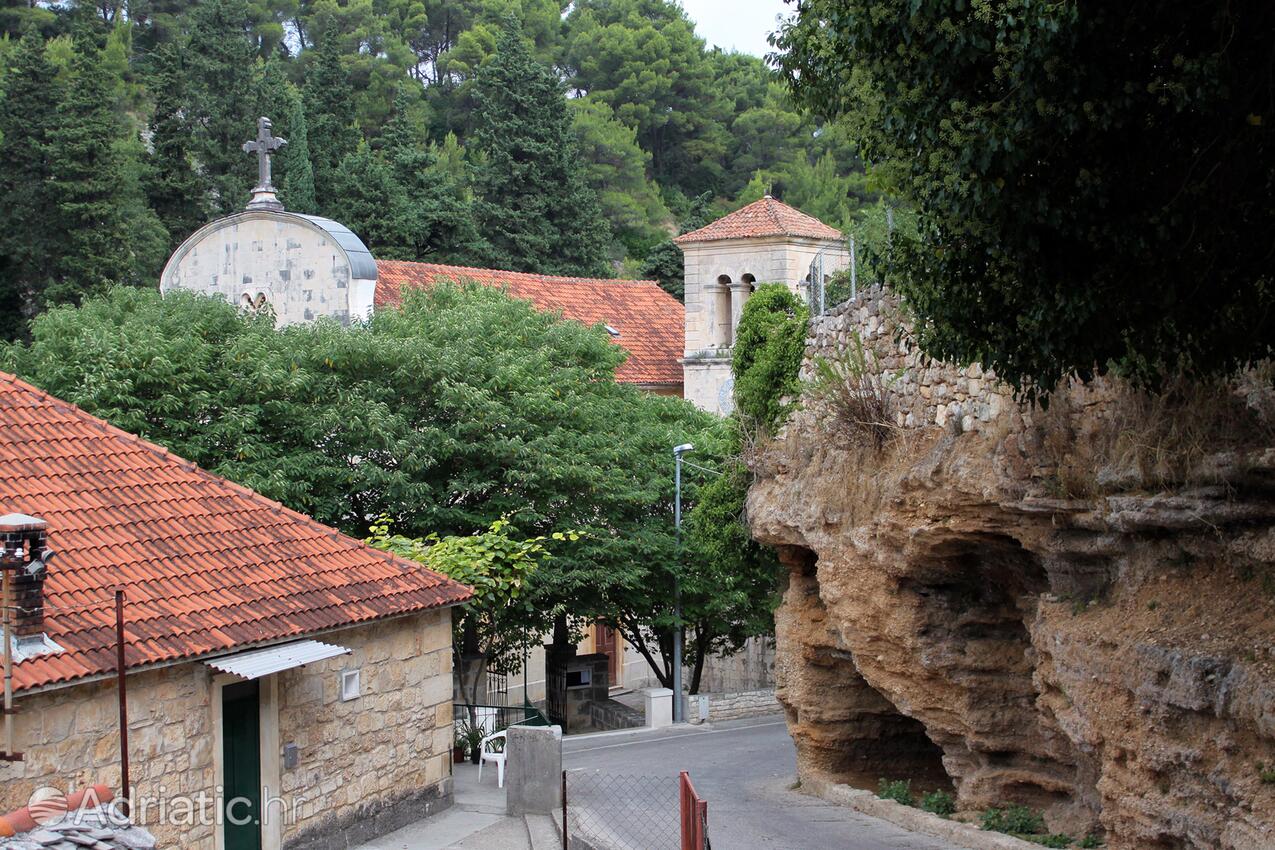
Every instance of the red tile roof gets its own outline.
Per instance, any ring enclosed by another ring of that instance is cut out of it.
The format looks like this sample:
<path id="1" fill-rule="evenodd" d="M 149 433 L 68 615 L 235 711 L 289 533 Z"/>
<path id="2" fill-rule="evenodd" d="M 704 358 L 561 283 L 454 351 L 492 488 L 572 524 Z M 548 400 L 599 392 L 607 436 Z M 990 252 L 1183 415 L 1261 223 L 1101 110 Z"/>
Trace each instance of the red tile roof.
<path id="1" fill-rule="evenodd" d="M 806 214 L 773 198 L 766 196 L 701 228 L 676 237 L 673 242 L 682 244 L 732 239 L 777 236 L 792 236 L 818 239 L 841 240 L 841 232 Z"/>
<path id="2" fill-rule="evenodd" d="M 22 661 L 15 666 L 15 688 L 28 689 L 108 672 L 115 667 L 114 589 L 126 591 L 126 659 L 129 667 L 193 657 L 462 602 L 471 595 L 468 588 L 416 564 L 388 555 L 202 469 L 0 371 L 0 510 L 30 514 L 48 522 L 49 545 L 56 553 L 45 583 L 45 632 L 67 651 Z"/>
<path id="3" fill-rule="evenodd" d="M 462 281 L 470 280 L 485 285 L 506 288 L 511 296 L 532 302 L 538 310 L 557 313 L 590 326 L 603 324 L 620 332 L 613 340 L 629 352 L 629 357 L 617 370 L 617 380 L 621 383 L 682 385 L 683 372 L 680 360 L 684 346 L 684 306 L 652 281 L 621 280 L 567 277 L 422 263 L 378 260 L 379 273 L 375 296 L 375 308 L 398 306 L 403 288 L 427 286 L 439 280 Z"/>

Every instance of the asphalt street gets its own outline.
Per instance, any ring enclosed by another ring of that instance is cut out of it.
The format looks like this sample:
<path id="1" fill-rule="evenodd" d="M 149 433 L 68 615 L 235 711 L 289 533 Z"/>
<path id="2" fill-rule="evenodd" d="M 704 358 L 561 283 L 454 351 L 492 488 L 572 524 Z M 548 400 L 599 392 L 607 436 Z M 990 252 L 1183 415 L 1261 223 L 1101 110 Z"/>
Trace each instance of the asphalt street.
<path id="1" fill-rule="evenodd" d="M 709 833 L 713 850 L 961 850 L 958 846 L 939 839 L 910 832 L 843 807 L 828 804 L 792 789 L 796 770 L 794 746 L 782 719 L 774 717 L 715 724 L 713 728 L 683 727 L 657 733 L 618 733 L 565 737 L 562 758 L 569 773 L 569 793 L 581 805 L 609 815 L 617 833 L 634 835 L 644 816 L 652 822 L 666 821 L 670 804 L 676 812 L 675 779 L 681 770 L 687 770 L 699 795 L 708 801 Z M 671 792 L 653 791 L 666 787 L 659 779 L 668 779 Z"/>

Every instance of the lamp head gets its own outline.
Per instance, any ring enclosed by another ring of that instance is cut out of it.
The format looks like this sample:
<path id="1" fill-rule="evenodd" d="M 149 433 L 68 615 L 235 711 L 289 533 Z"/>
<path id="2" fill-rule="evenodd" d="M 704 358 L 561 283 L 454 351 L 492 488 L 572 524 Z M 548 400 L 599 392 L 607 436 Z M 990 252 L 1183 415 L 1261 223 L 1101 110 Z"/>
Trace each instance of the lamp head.
<path id="1" fill-rule="evenodd" d="M 677 446 L 672 449 L 675 456 L 679 456 L 694 450 L 694 445 L 690 443 L 686 443 Z"/>

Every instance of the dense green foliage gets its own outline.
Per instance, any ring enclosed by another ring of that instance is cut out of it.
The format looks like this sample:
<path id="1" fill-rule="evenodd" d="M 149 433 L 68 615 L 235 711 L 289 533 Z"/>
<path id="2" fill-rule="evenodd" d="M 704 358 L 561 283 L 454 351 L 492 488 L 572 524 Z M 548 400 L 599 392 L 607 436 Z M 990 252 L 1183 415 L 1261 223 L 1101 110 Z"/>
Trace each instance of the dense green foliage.
<path id="1" fill-rule="evenodd" d="M 743 511 L 752 476 L 741 456 L 737 424 L 732 420 L 718 474 L 699 487 L 686 522 L 687 538 L 683 589 L 683 605 L 695 618 L 686 649 L 686 659 L 693 672 L 687 687 L 690 693 L 698 692 L 703 665 L 708 656 L 729 654 L 741 649 L 748 638 L 774 633 L 773 609 L 778 603 L 779 565 L 774 551 L 753 541 Z"/>
<path id="2" fill-rule="evenodd" d="M 799 373 L 805 349 L 808 311 L 802 301 L 783 284 L 762 284 L 746 302 L 735 333 L 732 365 L 736 410 L 746 427 L 770 429 L 781 423 L 792 402 L 784 400 L 796 397 L 800 392 Z"/>
<path id="3" fill-rule="evenodd" d="M 738 206 L 765 188 L 840 227 L 872 196 L 847 132 L 798 111 L 761 59 L 708 49 L 673 0 L 580 0 L 566 8 L 556 0 L 196 0 L 67 0 L 34 8 L 22 0 L 0 0 L 0 125 L 8 118 L 0 186 L 11 227 L 0 236 L 1 296 L 9 303 L 3 337 L 21 335 L 27 318 L 43 308 L 48 272 L 67 251 L 97 252 L 65 260 L 89 278 L 119 264 L 91 245 L 54 246 L 56 204 L 41 196 L 50 186 L 42 139 L 65 104 L 81 45 L 91 42 L 100 77 L 99 118 L 111 111 L 114 124 L 93 123 L 102 158 L 120 162 L 127 198 L 107 218 L 142 222 L 123 236 L 129 274 L 152 283 L 167 252 L 154 250 L 159 221 L 170 248 L 212 217 L 241 209 L 256 178 L 255 162 L 241 148 L 263 114 L 290 144 L 275 157 L 275 184 L 289 209 L 334 216 L 360 234 L 379 257 L 649 276 L 681 295 L 681 253 L 667 238 Z M 98 284 L 77 279 L 68 283 L 73 299 Z M 105 199 L 102 185 L 84 193 Z"/>
<path id="4" fill-rule="evenodd" d="M 797 15 L 776 39 L 781 64 L 797 97 L 823 114 L 843 117 L 880 178 L 919 210 L 917 236 L 897 238 L 891 251 L 892 283 L 918 315 L 918 338 L 931 355 L 961 362 L 979 361 L 1028 391 L 1048 391 L 1063 374 L 1087 376 L 1112 368 L 1148 380 L 1172 372 L 1222 373 L 1270 354 L 1275 332 L 1275 282 L 1272 278 L 1270 216 L 1275 207 L 1275 76 L 1253 72 L 1275 62 L 1275 7 L 1270 4 L 1043 4 L 1017 0 L 914 2 L 910 0 L 799 0 Z"/>
<path id="5" fill-rule="evenodd" d="M 477 690 L 488 670 L 503 674 L 520 668 L 526 650 L 543 637 L 543 621 L 534 598 L 536 572 L 551 556 L 552 543 L 578 540 L 578 535 L 569 531 L 523 539 L 513 536 L 507 518 L 496 519 L 488 528 L 469 535 L 409 537 L 395 533 L 390 519 L 383 517 L 371 524 L 367 544 L 418 562 L 471 588 L 474 595 L 454 616 L 453 650 L 456 670 L 464 670 L 463 655 L 473 652 L 481 656 L 481 667 L 469 675 L 467 698 L 471 704 L 478 703 Z"/>
<path id="6" fill-rule="evenodd" d="M 552 274 L 599 276 L 605 273 L 605 227 L 594 190 L 585 182 L 566 101 L 557 77 L 533 58 L 515 19 L 500 34 L 495 55 L 477 72 L 474 88 L 477 115 L 473 146 L 484 164 L 476 180 L 478 226 L 488 242 L 487 261 L 496 267 Z"/>
<path id="7" fill-rule="evenodd" d="M 104 297 L 47 311 L 33 322 L 31 341 L 0 350 L 0 367 L 204 467 L 360 538 L 373 519 L 388 516 L 396 533 L 409 538 L 477 534 L 508 516 L 511 535 L 522 538 L 575 529 L 581 538 L 563 543 L 536 574 L 533 598 L 541 634 L 557 609 L 587 619 L 605 617 L 649 632 L 658 643 L 670 634 L 674 576 L 682 569 L 687 585 L 686 621 L 696 630 L 687 642 L 719 650 L 738 640 L 742 630 L 765 628 L 743 594 L 759 581 L 753 572 L 727 575 L 747 552 L 719 564 L 677 559 L 672 519 L 673 484 L 671 446 L 690 441 L 702 448 L 696 460 L 716 466 L 729 449 L 721 421 L 680 399 L 652 396 L 614 381 L 615 368 L 625 355 L 603 330 L 557 319 L 491 288 L 438 286 L 408 296 L 403 310 L 378 312 L 366 326 L 343 328 L 330 321 L 276 330 L 269 315 L 241 318 L 232 305 L 186 293 L 117 288 Z M 689 507 L 706 475 L 689 469 L 685 484 Z M 754 602 L 765 613 L 771 601 L 765 593 Z M 714 594 L 714 580 L 730 592 Z"/>

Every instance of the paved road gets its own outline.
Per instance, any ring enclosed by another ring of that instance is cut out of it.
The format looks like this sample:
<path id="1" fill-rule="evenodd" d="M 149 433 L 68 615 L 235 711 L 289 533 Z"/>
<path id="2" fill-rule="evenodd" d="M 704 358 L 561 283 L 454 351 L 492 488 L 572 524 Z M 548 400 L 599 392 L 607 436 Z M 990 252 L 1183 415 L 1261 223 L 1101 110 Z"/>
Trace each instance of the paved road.
<path id="1" fill-rule="evenodd" d="M 710 837 L 714 850 L 959 850 L 958 846 L 936 838 L 907 832 L 891 824 L 790 790 L 796 772 L 794 747 L 781 718 L 762 718 L 704 727 L 686 727 L 659 733 L 590 735 L 569 737 L 564 740 L 564 768 L 580 772 L 581 791 L 608 775 L 676 777 L 680 770 L 688 770 L 698 793 L 709 802 Z M 652 800 L 646 804 L 652 808 L 661 805 Z M 652 810 L 651 818 L 665 816 Z"/>

